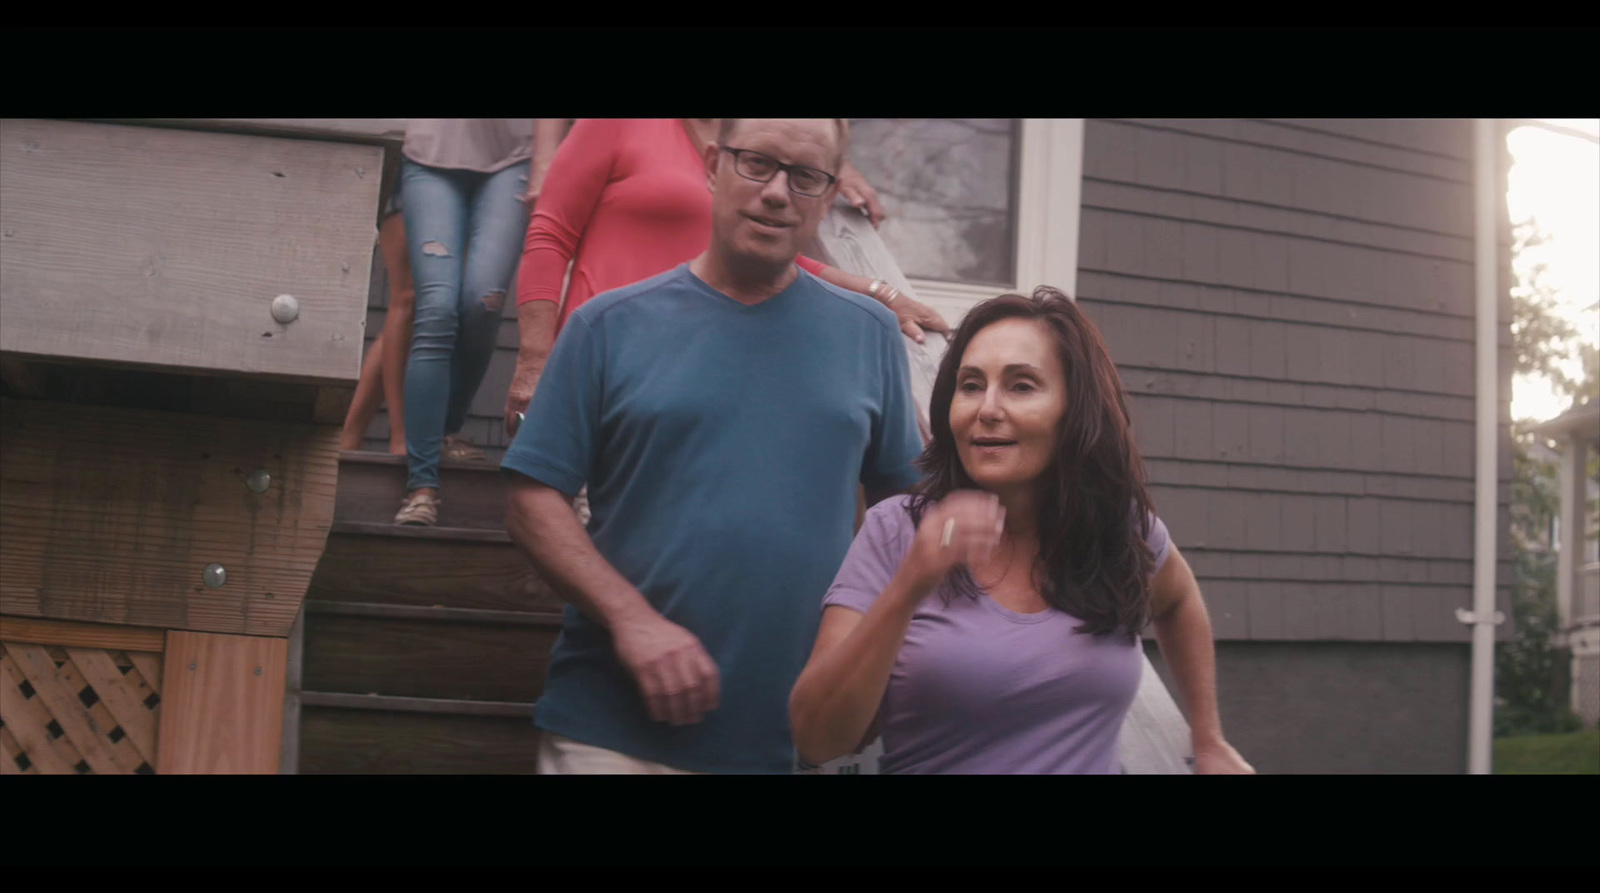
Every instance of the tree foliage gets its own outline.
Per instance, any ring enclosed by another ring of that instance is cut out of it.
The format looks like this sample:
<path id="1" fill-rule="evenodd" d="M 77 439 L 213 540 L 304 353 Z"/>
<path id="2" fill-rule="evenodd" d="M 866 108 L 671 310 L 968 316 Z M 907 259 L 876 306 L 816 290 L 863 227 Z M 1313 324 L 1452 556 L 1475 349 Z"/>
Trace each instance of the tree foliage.
<path id="1" fill-rule="evenodd" d="M 1560 507 L 1557 464 L 1539 455 L 1535 436 L 1514 423 L 1513 540 L 1514 577 L 1512 599 L 1514 638 L 1496 648 L 1496 736 L 1563 732 L 1579 728 L 1578 719 L 1569 711 L 1570 665 L 1567 653 L 1554 644 L 1559 625 L 1556 601 L 1556 554 L 1549 550 L 1549 532 Z M 1544 378 L 1574 405 L 1600 398 L 1600 350 L 1582 341 L 1578 330 L 1557 312 L 1556 298 L 1542 263 L 1519 275 L 1512 291 L 1514 373 Z M 1520 253 L 1550 239 L 1531 218 L 1514 227 L 1514 250 Z M 1575 538 L 1567 531 L 1563 536 L 1570 544 Z"/>

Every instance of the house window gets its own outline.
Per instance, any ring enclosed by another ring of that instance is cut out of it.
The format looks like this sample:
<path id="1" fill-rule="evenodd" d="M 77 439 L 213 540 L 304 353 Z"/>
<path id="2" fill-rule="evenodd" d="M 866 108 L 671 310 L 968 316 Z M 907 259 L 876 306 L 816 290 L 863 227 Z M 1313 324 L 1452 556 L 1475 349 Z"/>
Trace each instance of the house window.
<path id="1" fill-rule="evenodd" d="M 974 304 L 1005 292 L 1026 292 L 1044 283 L 1074 294 L 1076 286 L 1084 123 L 1082 119 L 852 119 L 852 160 L 879 193 L 890 215 L 879 231 L 919 299 L 933 306 L 955 325 Z"/>
<path id="2" fill-rule="evenodd" d="M 879 232 L 907 276 L 915 279 L 1012 287 L 1016 280 L 1016 201 L 1021 127 L 1018 119 L 851 119 L 853 160 L 879 194 L 890 216 Z"/>

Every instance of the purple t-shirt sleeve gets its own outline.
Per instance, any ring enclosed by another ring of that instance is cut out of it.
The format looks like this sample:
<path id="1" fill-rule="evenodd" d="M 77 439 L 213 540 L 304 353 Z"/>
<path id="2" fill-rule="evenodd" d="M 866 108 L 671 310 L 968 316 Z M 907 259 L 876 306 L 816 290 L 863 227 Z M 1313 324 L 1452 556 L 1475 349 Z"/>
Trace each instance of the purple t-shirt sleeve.
<path id="1" fill-rule="evenodd" d="M 1162 568 L 1171 551 L 1171 543 L 1169 531 L 1163 521 L 1153 513 L 1150 516 L 1150 531 L 1146 541 L 1154 557 L 1152 576 L 1159 572 Z"/>
<path id="2" fill-rule="evenodd" d="M 865 613 L 890 582 L 909 547 L 909 539 L 914 530 L 904 508 L 908 497 L 898 496 L 882 501 L 867 511 L 863 523 L 823 601 L 824 607 L 836 605 Z"/>
<path id="3" fill-rule="evenodd" d="M 823 606 L 839 605 L 865 614 L 889 583 L 907 552 L 915 531 L 905 507 L 908 497 L 899 496 L 882 501 L 867 511 L 862 526 L 823 601 Z M 1146 540 L 1154 557 L 1152 576 L 1161 570 L 1171 551 L 1170 533 L 1164 522 L 1152 512 L 1149 535 Z"/>

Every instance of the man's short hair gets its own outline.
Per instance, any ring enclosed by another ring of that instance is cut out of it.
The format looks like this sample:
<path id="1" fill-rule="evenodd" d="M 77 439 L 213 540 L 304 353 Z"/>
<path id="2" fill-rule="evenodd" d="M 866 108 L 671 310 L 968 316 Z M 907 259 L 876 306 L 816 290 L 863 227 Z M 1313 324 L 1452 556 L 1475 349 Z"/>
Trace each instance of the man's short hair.
<path id="1" fill-rule="evenodd" d="M 835 164 L 836 170 L 832 172 L 836 174 L 847 158 L 849 139 L 849 127 L 847 119 L 837 118 L 833 120 L 835 126 L 838 149 Z M 734 133 L 741 119 L 723 118 L 720 122 L 718 137 L 719 143 L 726 144 Z"/>

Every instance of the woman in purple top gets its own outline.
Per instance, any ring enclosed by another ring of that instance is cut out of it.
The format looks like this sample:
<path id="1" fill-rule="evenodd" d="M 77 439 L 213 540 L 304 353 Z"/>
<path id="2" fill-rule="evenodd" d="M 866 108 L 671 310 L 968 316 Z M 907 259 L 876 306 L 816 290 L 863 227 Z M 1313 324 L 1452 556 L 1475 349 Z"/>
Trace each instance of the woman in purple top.
<path id="1" fill-rule="evenodd" d="M 1071 300 L 1052 288 L 1039 288 L 1031 298 L 1008 294 L 975 307 L 962 323 L 940 366 L 930 405 L 933 438 L 919 462 L 927 477 L 912 494 L 873 506 L 826 597 L 817 643 L 791 697 L 791 723 L 800 759 L 819 764 L 848 754 L 882 733 L 884 773 L 1118 773 L 1118 734 L 1138 688 L 1143 663 L 1138 634 L 1150 622 L 1191 717 L 1196 773 L 1253 773 L 1221 733 L 1214 687 L 1214 652 L 1207 614 L 1194 576 L 1152 509 L 1118 374 L 1097 331 Z"/>

